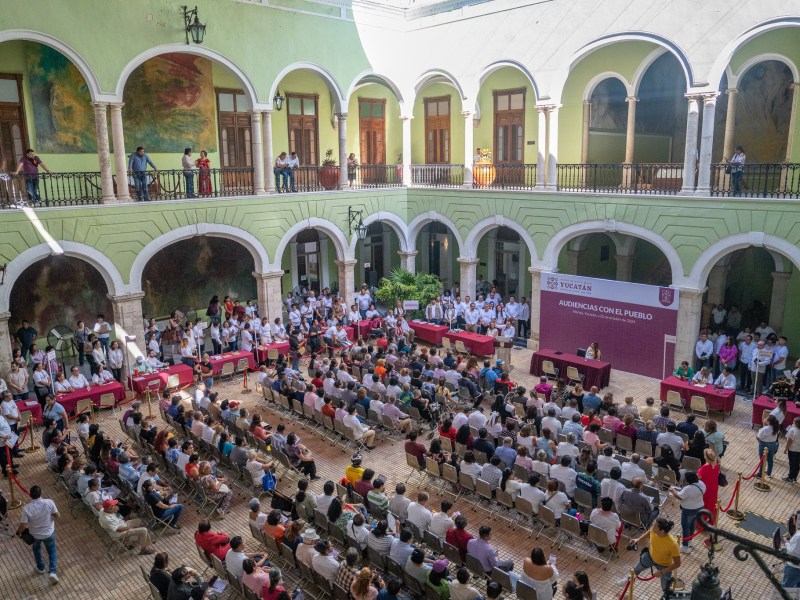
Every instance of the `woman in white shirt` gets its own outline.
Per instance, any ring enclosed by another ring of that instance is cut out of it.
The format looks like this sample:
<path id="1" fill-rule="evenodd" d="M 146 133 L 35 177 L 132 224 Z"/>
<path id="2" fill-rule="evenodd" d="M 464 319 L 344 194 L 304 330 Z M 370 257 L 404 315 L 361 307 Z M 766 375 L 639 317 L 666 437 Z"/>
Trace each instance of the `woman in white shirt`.
<path id="1" fill-rule="evenodd" d="M 93 374 L 97 372 L 98 366 L 102 364 L 105 365 L 106 363 L 106 357 L 104 352 L 100 340 L 93 341 L 92 357 L 94 362 L 92 366 L 92 370 Z"/>
<path id="2" fill-rule="evenodd" d="M 92 380 L 92 385 L 103 385 L 109 383 L 115 379 L 111 372 L 101 365 L 99 366 L 98 372 L 93 375 Z"/>
<path id="3" fill-rule="evenodd" d="M 780 431 L 780 424 L 775 415 L 769 414 L 763 423 L 763 427 L 758 431 L 757 438 L 759 442 L 758 452 L 760 457 L 763 456 L 764 450 L 767 449 L 766 468 L 766 475 L 771 478 L 774 457 L 778 449 L 778 435 Z M 763 472 L 763 464 L 758 476 Z"/>
<path id="4" fill-rule="evenodd" d="M 190 368 L 194 368 L 196 361 L 191 347 L 187 338 L 184 338 L 181 342 L 180 346 L 180 350 L 182 359 L 182 363 L 190 367 Z"/>
<path id="5" fill-rule="evenodd" d="M 34 390 L 40 403 L 43 404 L 45 396 L 50 393 L 51 380 L 49 375 L 45 368 L 45 363 L 37 363 L 33 372 Z"/>
<path id="6" fill-rule="evenodd" d="M 527 424 L 522 426 L 517 437 L 517 444 L 523 446 L 527 449 L 528 454 L 531 458 L 535 456 L 534 448 L 535 446 L 536 437 L 532 435 L 531 426 Z"/>
<path id="7" fill-rule="evenodd" d="M 405 310 L 402 305 L 401 301 L 397 300 L 394 308 L 393 311 L 392 311 L 395 317 L 405 316 L 406 311 Z"/>
<path id="8" fill-rule="evenodd" d="M 594 341 L 589 346 L 586 351 L 586 358 L 594 360 L 600 360 L 602 355 L 599 346 L 598 342 Z"/>
<path id="9" fill-rule="evenodd" d="M 497 338 L 500 333 L 497 328 L 496 321 L 492 320 L 489 325 L 485 333 L 485 335 L 493 338 Z"/>
<path id="10" fill-rule="evenodd" d="M 675 487 L 671 487 L 669 491 L 671 495 L 680 501 L 682 534 L 682 538 L 686 538 L 690 536 L 694 533 L 696 525 L 695 518 L 700 509 L 704 508 L 704 503 L 703 496 L 706 490 L 705 484 L 699 480 L 697 473 L 692 471 L 687 471 L 684 475 L 685 486 L 679 489 Z M 682 541 L 680 552 L 690 552 L 690 541 Z"/>
<path id="11" fill-rule="evenodd" d="M 57 373 L 56 379 L 53 385 L 55 394 L 61 394 L 70 393 L 74 391 L 73 387 L 67 382 L 64 372 Z"/>
<path id="12" fill-rule="evenodd" d="M 708 385 L 713 384 L 713 375 L 710 374 L 708 367 L 702 367 L 694 376 L 691 381 L 695 384 L 706 384 Z"/>
<path id="13" fill-rule="evenodd" d="M 109 367 L 115 379 L 121 383 L 122 381 L 123 353 L 119 341 L 115 340 L 111 344 L 108 360 L 109 362 Z"/>
<path id="14" fill-rule="evenodd" d="M 559 574 L 555 566 L 548 563 L 545 558 L 544 552 L 540 547 L 535 547 L 532 551 L 530 557 L 525 559 L 523 563 L 523 572 L 521 575 L 520 580 L 534 588 L 539 600 L 553 600 L 553 582 L 556 581 Z"/>
<path id="15" fill-rule="evenodd" d="M 543 450 L 538 450 L 536 453 L 536 458 L 533 462 L 533 471 L 544 475 L 549 478 L 550 468 L 550 463 L 548 457 L 547 452 Z"/>

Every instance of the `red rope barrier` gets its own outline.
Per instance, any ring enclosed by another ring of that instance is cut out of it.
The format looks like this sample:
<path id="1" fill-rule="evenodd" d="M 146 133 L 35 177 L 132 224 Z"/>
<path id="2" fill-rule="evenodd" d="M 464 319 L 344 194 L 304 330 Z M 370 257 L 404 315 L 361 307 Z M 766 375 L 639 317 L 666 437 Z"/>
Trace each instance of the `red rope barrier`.
<path id="1" fill-rule="evenodd" d="M 683 542 L 687 542 L 693 539 L 702 533 L 703 533 L 703 529 L 697 531 L 691 535 L 686 537 L 683 537 L 682 540 Z"/>
<path id="2" fill-rule="evenodd" d="M 649 576 L 651 577 L 644 578 L 640 577 L 637 573 L 636 578 L 637 580 L 642 581 L 644 582 L 653 580 L 657 576 L 653 575 Z"/>
<path id="3" fill-rule="evenodd" d="M 734 502 L 739 491 L 740 484 L 738 480 L 737 481 L 734 488 L 732 496 L 728 505 L 724 509 L 720 509 L 721 512 L 726 513 L 730 509 Z"/>
<path id="4" fill-rule="evenodd" d="M 23 492 L 28 496 L 30 496 L 29 491 L 22 486 L 14 474 L 13 471 L 9 447 L 6 444 L 5 448 L 7 459 L 7 466 L 8 464 L 7 472 L 11 478 L 18 487 Z"/>
<path id="5" fill-rule="evenodd" d="M 760 460 L 754 470 L 748 477 L 744 477 L 743 480 L 746 481 L 751 479 L 754 477 L 761 467 L 765 459 L 765 455 L 762 455 Z"/>
<path id="6" fill-rule="evenodd" d="M 625 586 L 622 592 L 619 597 L 619 600 L 623 600 L 630 586 L 631 582 L 630 577 L 627 581 Z"/>
<path id="7" fill-rule="evenodd" d="M 17 442 L 17 446 L 21 446 L 27 436 L 31 426 L 29 422 L 25 429 L 25 430 L 21 437 L 20 436 Z"/>

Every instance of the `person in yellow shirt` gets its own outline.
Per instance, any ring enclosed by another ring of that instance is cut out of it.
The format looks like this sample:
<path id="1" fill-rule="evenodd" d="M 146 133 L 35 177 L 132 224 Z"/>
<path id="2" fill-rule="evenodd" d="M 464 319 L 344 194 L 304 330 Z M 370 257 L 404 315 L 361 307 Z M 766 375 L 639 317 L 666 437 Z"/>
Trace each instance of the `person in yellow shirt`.
<path id="1" fill-rule="evenodd" d="M 345 469 L 345 476 L 349 483 L 352 485 L 361 480 L 365 469 L 361 467 L 362 459 L 362 455 L 358 452 L 351 457 L 351 465 Z"/>
<path id="2" fill-rule="evenodd" d="M 671 536 L 670 532 L 674 526 L 673 522 L 665 518 L 658 518 L 649 531 L 645 532 L 641 537 L 633 541 L 629 549 L 633 548 L 649 537 L 649 547 L 642 552 L 638 564 L 633 568 L 637 575 L 651 568 L 653 576 L 660 577 L 662 590 L 666 592 L 670 586 L 674 571 L 680 567 L 681 561 L 679 547 L 677 540 Z"/>

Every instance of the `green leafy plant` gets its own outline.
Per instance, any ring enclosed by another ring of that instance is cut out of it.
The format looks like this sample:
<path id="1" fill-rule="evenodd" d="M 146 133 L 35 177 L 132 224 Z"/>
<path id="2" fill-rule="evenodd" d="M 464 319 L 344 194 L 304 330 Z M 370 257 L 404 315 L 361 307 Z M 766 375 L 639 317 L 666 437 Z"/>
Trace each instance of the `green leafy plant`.
<path id="1" fill-rule="evenodd" d="M 333 157 L 333 149 L 328 149 L 325 154 L 325 157 L 321 163 L 325 166 L 334 166 L 337 164 L 335 159 Z"/>
<path id="2" fill-rule="evenodd" d="M 427 273 L 420 273 L 414 274 L 402 268 L 396 268 L 388 276 L 381 279 L 376 294 L 379 300 L 391 309 L 397 301 L 412 300 L 417 300 L 422 311 L 431 300 L 441 293 L 441 282 L 437 276 Z"/>

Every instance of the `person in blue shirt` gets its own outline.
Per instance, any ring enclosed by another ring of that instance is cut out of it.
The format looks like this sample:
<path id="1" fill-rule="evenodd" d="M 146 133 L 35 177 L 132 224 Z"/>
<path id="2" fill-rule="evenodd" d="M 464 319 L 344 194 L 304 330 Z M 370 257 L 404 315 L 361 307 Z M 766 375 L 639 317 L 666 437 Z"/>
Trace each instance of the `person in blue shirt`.
<path id="1" fill-rule="evenodd" d="M 597 393 L 598 391 L 597 387 L 593 386 L 588 393 L 584 395 L 583 400 L 583 409 L 587 411 L 590 409 L 597 411 L 598 407 L 602 404 L 602 400 Z"/>
<path id="2" fill-rule="evenodd" d="M 119 455 L 118 460 L 120 464 L 119 469 L 119 476 L 129 482 L 135 488 L 137 486 L 139 478 L 141 474 L 131 462 L 127 452 L 122 451 Z"/>
<path id="3" fill-rule="evenodd" d="M 129 157 L 128 172 L 133 175 L 135 186 L 137 201 L 149 201 L 147 173 L 147 165 L 151 166 L 156 174 L 158 173 L 157 168 L 150 158 L 145 152 L 143 147 L 139 146 Z"/>
<path id="4" fill-rule="evenodd" d="M 503 444 L 497 448 L 494 454 L 500 457 L 503 461 L 508 469 L 512 469 L 517 457 L 517 452 L 512 446 L 513 441 L 511 437 L 505 437 L 503 440 Z"/>
<path id="5" fill-rule="evenodd" d="M 43 409 L 43 417 L 55 420 L 57 429 L 61 432 L 64 431 L 67 418 L 66 410 L 64 408 L 60 403 L 56 402 L 54 397 L 48 394 L 45 398 L 45 405 Z"/>

